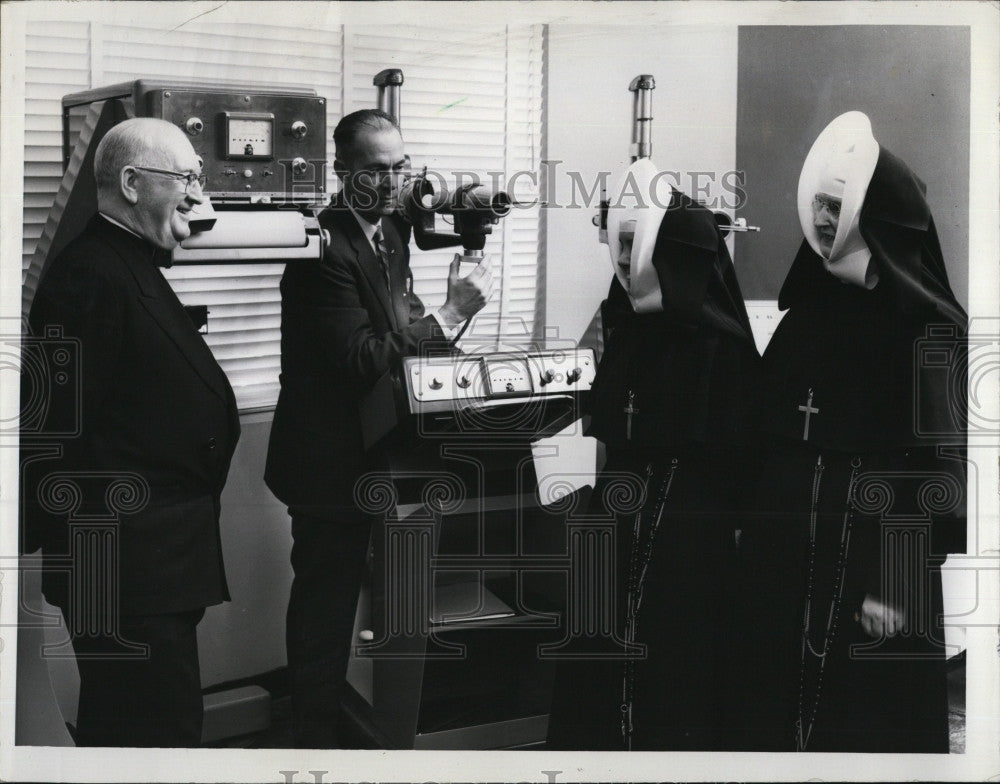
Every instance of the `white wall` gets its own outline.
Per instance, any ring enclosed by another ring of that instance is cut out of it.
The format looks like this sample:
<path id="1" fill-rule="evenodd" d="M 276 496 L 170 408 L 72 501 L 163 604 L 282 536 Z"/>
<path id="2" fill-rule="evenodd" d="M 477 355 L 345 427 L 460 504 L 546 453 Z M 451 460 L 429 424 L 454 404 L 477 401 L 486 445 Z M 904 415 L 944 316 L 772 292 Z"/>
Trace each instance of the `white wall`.
<path id="1" fill-rule="evenodd" d="M 272 495 L 263 482 L 264 468 L 271 423 L 271 413 L 242 415 L 241 420 L 241 437 L 234 456 L 223 495 L 220 525 L 226 571 L 232 601 L 208 608 L 198 628 L 199 654 L 203 687 L 256 675 L 285 666 L 285 616 L 292 576 L 290 563 L 291 527 L 285 506 Z"/>
<path id="2" fill-rule="evenodd" d="M 591 220 L 597 209 L 597 194 L 592 207 L 554 207 L 569 204 L 573 196 L 569 171 L 579 171 L 589 190 L 600 171 L 611 172 L 610 182 L 628 166 L 632 124 L 632 94 L 626 88 L 637 74 L 653 74 L 657 86 L 653 93 L 652 159 L 663 171 L 711 171 L 721 175 L 736 168 L 737 27 L 712 26 L 641 26 L 641 19 L 628 20 L 635 26 L 604 28 L 593 25 L 551 24 L 549 30 L 547 89 L 547 160 L 563 162 L 550 165 L 549 207 L 546 211 L 546 325 L 559 330 L 559 338 L 580 339 L 608 290 L 612 272 L 606 246 L 600 245 Z M 717 181 L 709 191 L 710 197 L 722 195 Z M 682 190 L 690 193 L 687 179 L 681 179 Z M 577 191 L 576 204 L 583 204 L 584 196 Z"/>

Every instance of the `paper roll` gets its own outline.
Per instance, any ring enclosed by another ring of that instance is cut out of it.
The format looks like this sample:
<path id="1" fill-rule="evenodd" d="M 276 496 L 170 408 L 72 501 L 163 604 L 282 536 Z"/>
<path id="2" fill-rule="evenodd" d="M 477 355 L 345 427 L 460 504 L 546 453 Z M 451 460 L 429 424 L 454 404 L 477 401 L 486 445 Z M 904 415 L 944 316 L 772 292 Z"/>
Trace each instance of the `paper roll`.
<path id="1" fill-rule="evenodd" d="M 231 211 L 217 211 L 215 225 L 209 230 L 194 234 L 180 243 L 181 247 L 187 249 L 293 248 L 307 245 L 305 218 L 302 214 L 292 211 L 273 212 Z"/>

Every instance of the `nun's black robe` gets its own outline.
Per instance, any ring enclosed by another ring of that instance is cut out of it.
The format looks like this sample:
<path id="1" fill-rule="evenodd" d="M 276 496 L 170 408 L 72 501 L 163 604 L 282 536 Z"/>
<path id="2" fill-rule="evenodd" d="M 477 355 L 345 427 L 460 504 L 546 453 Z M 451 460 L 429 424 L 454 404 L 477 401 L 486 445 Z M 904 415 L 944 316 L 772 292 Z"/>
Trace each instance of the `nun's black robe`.
<path id="1" fill-rule="evenodd" d="M 663 297 L 663 312 L 637 315 L 616 278 L 603 309 L 607 341 L 591 397 L 591 434 L 606 444 L 607 462 L 595 489 L 591 513 L 615 520 L 617 539 L 616 612 L 617 654 L 624 652 L 626 589 L 648 559 L 634 642 L 646 646 L 646 657 L 628 666 L 623 660 L 559 661 L 549 727 L 548 748 L 594 750 L 709 750 L 721 747 L 725 662 L 729 652 L 730 582 L 735 554 L 734 539 L 740 472 L 746 461 L 746 415 L 760 361 L 732 263 L 712 213 L 677 191 L 660 225 L 652 257 Z M 639 540 L 635 547 L 636 505 L 615 506 L 622 498 L 614 489 L 622 475 L 632 474 L 642 494 Z M 626 746 L 622 731 L 623 681 L 632 680 L 631 742 Z M 668 487 L 650 553 L 646 549 L 657 513 L 657 497 Z"/>
<path id="2" fill-rule="evenodd" d="M 965 340 L 967 318 L 951 292 L 922 184 L 902 162 L 882 148 L 861 212 L 860 227 L 880 280 L 873 290 L 843 283 L 826 271 L 819 256 L 804 242 L 784 283 L 778 305 L 788 310 L 766 350 L 759 421 L 762 433 L 761 469 L 742 536 L 737 589 L 737 636 L 732 724 L 740 749 L 872 752 L 947 752 L 949 748 L 940 565 L 947 553 L 964 551 Z M 890 599 L 905 612 L 906 629 L 888 640 L 868 638 L 858 621 L 866 593 Z M 815 546 L 810 545 L 810 524 L 815 510 Z M 810 394 L 808 438 L 803 433 Z"/>

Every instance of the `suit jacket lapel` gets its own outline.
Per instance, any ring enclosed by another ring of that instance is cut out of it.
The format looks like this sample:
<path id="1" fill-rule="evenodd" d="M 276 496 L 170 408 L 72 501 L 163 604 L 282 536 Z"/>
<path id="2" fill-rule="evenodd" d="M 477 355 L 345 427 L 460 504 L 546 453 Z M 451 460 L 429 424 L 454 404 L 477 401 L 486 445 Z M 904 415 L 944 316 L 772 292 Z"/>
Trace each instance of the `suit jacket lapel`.
<path id="1" fill-rule="evenodd" d="M 340 228 L 357 257 L 357 262 L 394 330 L 399 329 L 382 266 L 357 220 L 347 207 L 336 200 L 331 208 L 334 217 L 340 224 Z"/>
<path id="2" fill-rule="evenodd" d="M 231 388 L 228 381 L 204 340 L 194 327 L 179 301 L 172 303 L 165 297 L 150 296 L 143 294 L 140 298 L 141 304 L 175 344 L 187 362 L 208 387 L 226 403 L 230 402 Z"/>
<path id="3" fill-rule="evenodd" d="M 156 266 L 155 255 L 144 241 L 100 219 L 106 227 L 104 235 L 112 248 L 125 262 L 140 290 L 139 302 L 176 346 L 182 355 L 195 372 L 212 391 L 228 403 L 232 394 L 229 382 L 206 343 L 196 330 L 172 288 Z"/>
<path id="4" fill-rule="evenodd" d="M 379 302 L 386 313 L 394 331 L 399 328 L 390 295 L 389 286 L 381 263 L 355 219 L 348 213 L 351 218 L 355 223 L 356 234 L 351 236 L 351 243 L 357 253 L 358 263 L 376 294 Z M 390 264 L 390 281 L 392 280 Z"/>
<path id="5" fill-rule="evenodd" d="M 384 243 L 389 255 L 388 264 L 391 287 L 390 294 L 398 329 L 408 325 L 410 313 L 407 293 L 408 279 L 405 262 L 405 256 L 402 250 L 401 242 L 394 231 L 394 227 L 388 226 L 390 221 L 387 217 L 382 220 Z"/>

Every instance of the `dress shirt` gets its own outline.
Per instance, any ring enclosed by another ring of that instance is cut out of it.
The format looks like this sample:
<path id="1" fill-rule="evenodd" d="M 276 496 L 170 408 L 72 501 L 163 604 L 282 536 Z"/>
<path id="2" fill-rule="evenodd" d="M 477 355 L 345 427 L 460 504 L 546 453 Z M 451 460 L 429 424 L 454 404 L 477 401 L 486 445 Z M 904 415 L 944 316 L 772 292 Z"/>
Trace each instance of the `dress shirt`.
<path id="1" fill-rule="evenodd" d="M 348 204 L 348 208 L 357 221 L 370 245 L 378 258 L 382 259 L 374 239 L 376 232 L 381 232 L 381 218 L 373 224 L 365 219 L 356 211 L 352 205 Z M 431 315 L 435 318 L 444 333 L 446 338 L 451 339 L 458 333 L 458 326 L 449 326 L 441 315 L 439 309 L 432 311 Z"/>

